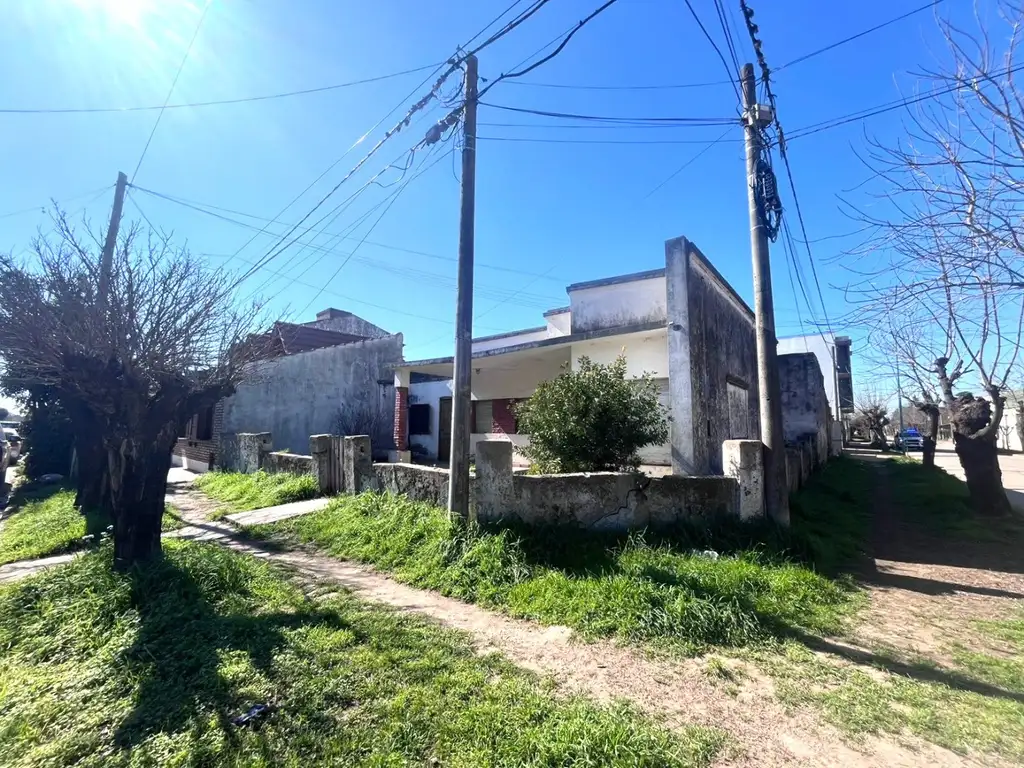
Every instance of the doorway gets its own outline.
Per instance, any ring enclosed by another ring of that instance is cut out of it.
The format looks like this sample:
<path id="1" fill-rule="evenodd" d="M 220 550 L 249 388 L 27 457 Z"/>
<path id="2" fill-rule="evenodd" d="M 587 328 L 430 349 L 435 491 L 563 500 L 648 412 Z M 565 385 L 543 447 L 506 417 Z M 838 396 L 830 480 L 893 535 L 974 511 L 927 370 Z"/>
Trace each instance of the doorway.
<path id="1" fill-rule="evenodd" d="M 439 433 L 437 456 L 438 463 L 450 462 L 451 441 L 452 417 L 452 397 L 442 397 L 439 402 Z"/>

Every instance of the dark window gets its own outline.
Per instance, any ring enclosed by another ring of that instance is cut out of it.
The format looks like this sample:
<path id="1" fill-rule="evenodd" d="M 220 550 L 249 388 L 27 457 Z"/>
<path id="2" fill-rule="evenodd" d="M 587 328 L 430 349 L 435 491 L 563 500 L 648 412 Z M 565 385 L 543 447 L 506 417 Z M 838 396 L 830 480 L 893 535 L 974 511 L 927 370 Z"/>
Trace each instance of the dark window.
<path id="1" fill-rule="evenodd" d="M 195 439 L 200 441 L 211 440 L 213 436 L 213 408 L 209 407 L 204 409 L 197 414 Z"/>
<path id="2" fill-rule="evenodd" d="M 474 403 L 474 423 L 473 434 L 487 434 L 493 432 L 493 402 L 490 400 L 479 400 Z"/>
<path id="3" fill-rule="evenodd" d="M 410 435 L 427 435 L 431 434 L 431 425 L 430 423 L 431 409 L 429 404 L 414 404 L 409 407 L 409 426 L 408 430 Z"/>

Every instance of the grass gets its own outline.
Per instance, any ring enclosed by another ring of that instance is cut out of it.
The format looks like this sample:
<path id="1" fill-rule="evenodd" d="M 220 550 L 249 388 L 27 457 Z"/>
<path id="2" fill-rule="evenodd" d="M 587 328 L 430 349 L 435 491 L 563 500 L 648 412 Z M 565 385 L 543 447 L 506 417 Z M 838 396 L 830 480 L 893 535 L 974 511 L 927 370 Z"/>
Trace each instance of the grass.
<path id="1" fill-rule="evenodd" d="M 465 529 L 449 520 L 446 512 L 402 497 L 365 494 L 357 497 L 338 497 L 323 511 L 277 523 L 247 528 L 249 535 L 317 546 L 330 555 L 369 563 L 407 583 L 548 624 L 568 625 L 587 638 L 612 637 L 632 642 L 651 642 L 688 653 L 700 652 L 711 646 L 743 646 L 770 642 L 794 632 L 835 633 L 859 601 L 847 584 L 833 581 L 788 557 L 789 547 L 810 550 L 819 542 L 818 523 L 789 536 L 763 526 L 736 525 L 714 530 L 693 528 L 669 539 L 638 534 L 619 539 L 562 530 Z M 817 515 L 840 516 L 843 510 L 817 501 L 802 506 L 799 520 L 815 520 Z M 855 469 L 843 461 L 830 481 L 837 484 L 859 480 Z M 833 562 L 852 544 L 822 551 L 823 560 Z M 716 560 L 699 554 L 712 546 L 720 555 Z M 828 492 L 823 486 L 815 492 L 824 497 Z"/>
<path id="2" fill-rule="evenodd" d="M 75 492 L 55 486 L 45 486 L 20 495 L 15 501 L 15 512 L 0 526 L 0 565 L 8 563 L 66 553 L 86 548 L 96 542 L 85 538 L 88 531 L 103 531 L 110 522 L 91 513 L 84 517 L 74 507 Z M 184 525 L 171 508 L 167 508 L 162 523 L 163 531 L 172 530 Z"/>
<path id="3" fill-rule="evenodd" d="M 341 595 L 309 598 L 266 562 L 207 544 L 169 541 L 164 560 L 146 571 L 122 576 L 110 571 L 110 552 L 99 551 L 0 590 L 0 764 L 7 766 L 67 765 L 96 766 L 205 765 L 230 766 L 324 765 L 368 766 L 441 765 L 462 768 L 496 766 L 708 766 L 726 739 L 720 731 L 692 726 L 670 732 L 624 706 L 600 706 L 582 699 L 555 697 L 549 687 L 496 656 L 477 657 L 463 635 Z M 260 702 L 275 708 L 257 727 L 236 727 L 230 719 Z"/>
<path id="4" fill-rule="evenodd" d="M 226 504 L 211 515 L 211 519 L 218 519 L 232 513 L 254 510 L 286 503 L 310 499 L 320 495 L 318 483 L 314 476 L 282 473 L 270 474 L 261 471 L 250 474 L 227 472 L 211 472 L 200 475 L 195 481 L 195 485 L 209 496 Z"/>
<path id="5" fill-rule="evenodd" d="M 1018 764 L 1024 759 L 1024 644 L 1017 645 L 1015 656 L 961 649 L 953 649 L 954 667 L 942 667 L 925 659 L 903 661 L 885 652 L 875 653 L 875 662 L 868 668 L 831 663 L 797 643 L 788 643 L 785 655 L 774 654 L 761 660 L 763 668 L 775 679 L 777 695 L 788 705 L 815 705 L 827 720 L 855 739 L 870 734 L 911 734 L 960 753 L 976 750 L 998 754 Z M 1017 632 L 1024 631 L 1024 622 L 1017 622 Z"/>

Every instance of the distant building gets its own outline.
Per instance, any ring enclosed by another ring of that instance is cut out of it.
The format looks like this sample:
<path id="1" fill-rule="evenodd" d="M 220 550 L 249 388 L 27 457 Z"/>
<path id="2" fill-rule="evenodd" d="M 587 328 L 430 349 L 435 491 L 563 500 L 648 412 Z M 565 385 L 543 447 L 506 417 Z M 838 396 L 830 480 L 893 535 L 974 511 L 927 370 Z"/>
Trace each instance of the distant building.
<path id="1" fill-rule="evenodd" d="M 825 388 L 829 407 L 834 418 L 839 419 L 854 412 L 854 395 L 851 364 L 852 344 L 850 338 L 827 333 L 809 335 L 778 338 L 778 355 L 805 353 L 814 353 L 825 380 Z"/>

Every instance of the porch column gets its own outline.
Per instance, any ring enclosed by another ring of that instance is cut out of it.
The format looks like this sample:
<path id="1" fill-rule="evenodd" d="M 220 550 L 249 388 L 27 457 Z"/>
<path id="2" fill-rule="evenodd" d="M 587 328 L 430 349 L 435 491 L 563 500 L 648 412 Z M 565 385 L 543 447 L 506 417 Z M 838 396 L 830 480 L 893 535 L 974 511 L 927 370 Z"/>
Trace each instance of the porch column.
<path id="1" fill-rule="evenodd" d="M 397 370 L 394 376 L 395 401 L 394 416 L 394 429 L 393 433 L 395 448 L 391 461 L 407 463 L 411 461 L 411 454 L 409 450 L 408 431 L 409 396 L 410 372 L 405 370 Z"/>

